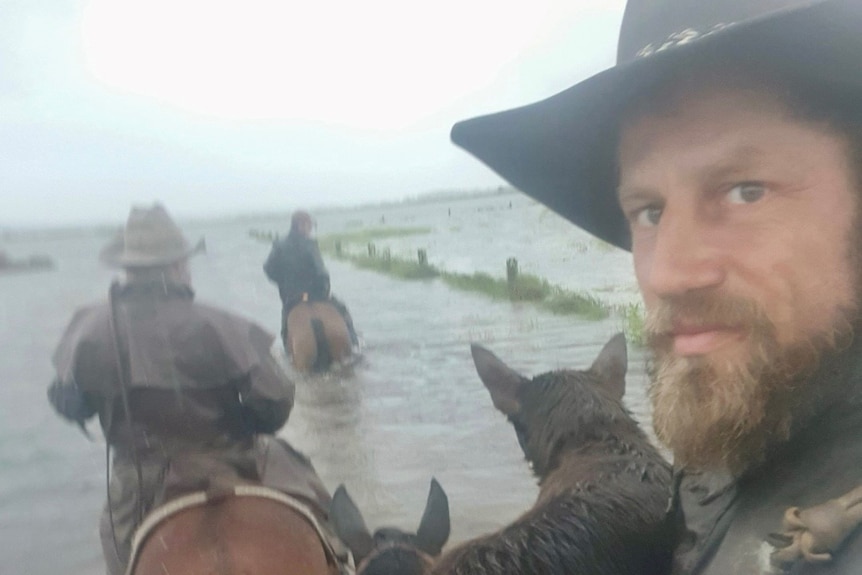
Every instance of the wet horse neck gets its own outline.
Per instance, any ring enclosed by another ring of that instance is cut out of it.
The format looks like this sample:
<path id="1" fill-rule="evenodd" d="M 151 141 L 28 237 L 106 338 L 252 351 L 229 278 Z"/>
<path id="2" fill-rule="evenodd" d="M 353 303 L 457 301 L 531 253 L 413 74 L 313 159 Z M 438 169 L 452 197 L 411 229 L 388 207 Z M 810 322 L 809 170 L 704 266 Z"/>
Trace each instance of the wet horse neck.
<path id="1" fill-rule="evenodd" d="M 575 446 L 563 447 L 556 458 L 559 463 L 539 481 L 540 490 L 537 505 L 574 490 L 588 490 L 593 488 L 614 489 L 614 485 L 625 486 L 632 478 L 638 482 L 644 480 L 654 480 L 654 473 L 665 473 L 669 467 L 658 452 L 645 437 L 636 436 L 624 439 L 614 436 L 610 436 Z"/>

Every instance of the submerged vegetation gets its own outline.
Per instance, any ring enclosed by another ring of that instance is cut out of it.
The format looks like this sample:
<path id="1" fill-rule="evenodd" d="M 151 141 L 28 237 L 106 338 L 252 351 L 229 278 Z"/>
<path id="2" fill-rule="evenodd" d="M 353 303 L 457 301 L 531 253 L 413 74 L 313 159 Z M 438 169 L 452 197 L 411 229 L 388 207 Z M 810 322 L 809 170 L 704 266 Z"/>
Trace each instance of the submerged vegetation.
<path id="1" fill-rule="evenodd" d="M 322 251 L 339 260 L 347 261 L 360 268 L 382 273 L 404 280 L 426 280 L 439 279 L 456 289 L 483 294 L 494 299 L 531 303 L 556 314 L 577 316 L 590 320 L 599 320 L 607 318 L 612 314 L 620 318 L 628 341 L 635 345 L 642 345 L 644 320 L 642 306 L 638 304 L 613 306 L 592 295 L 576 292 L 551 284 L 545 279 L 531 274 L 519 273 L 517 260 L 511 259 L 507 262 L 507 278 L 498 278 L 484 272 L 476 272 L 469 274 L 446 271 L 428 263 L 425 250 L 418 250 L 416 260 L 392 256 L 389 247 L 379 251 L 372 241 L 428 234 L 432 229 L 425 227 L 376 227 L 323 236 L 318 240 Z M 264 241 L 271 241 L 275 238 L 274 234 L 252 230 L 249 235 Z M 593 248 L 604 249 L 609 245 L 597 240 Z M 358 245 L 364 248 L 360 251 L 356 250 Z"/>
<path id="2" fill-rule="evenodd" d="M 425 227 L 382 227 L 378 228 L 372 228 L 362 229 L 350 232 L 334 234 L 328 234 L 319 238 L 319 244 L 322 251 L 334 253 L 338 245 L 357 244 L 364 244 L 374 240 L 395 238 L 419 235 L 425 235 L 431 232 L 431 228 Z"/>
<path id="3" fill-rule="evenodd" d="M 532 302 L 553 313 L 564 315 L 577 315 L 586 319 L 595 320 L 603 319 L 609 316 L 610 307 L 590 295 L 573 292 L 550 284 L 546 280 L 530 274 L 520 274 L 512 280 L 493 277 L 486 273 L 463 274 L 444 272 L 440 275 L 446 283 L 458 289 L 482 293 L 496 299 L 506 299 L 517 302 Z"/>
<path id="4" fill-rule="evenodd" d="M 400 258 L 372 255 L 351 255 L 343 253 L 335 256 L 339 259 L 347 260 L 360 268 L 387 274 L 400 279 L 412 280 L 431 279 L 440 276 L 440 271 L 435 267 L 425 264 Z"/>
<path id="5" fill-rule="evenodd" d="M 627 341 L 631 344 L 638 346 L 644 346 L 646 342 L 645 337 L 645 319 L 643 306 L 639 303 L 632 303 L 622 306 L 617 306 L 615 309 L 618 315 L 622 318 L 623 326 L 623 331 L 625 332 Z"/>
<path id="6" fill-rule="evenodd" d="M 508 266 L 514 265 L 506 279 L 494 277 L 484 272 L 469 274 L 444 271 L 428 263 L 424 250 L 419 250 L 417 260 L 392 256 L 388 249 L 379 253 L 371 240 L 430 233 L 428 228 L 409 228 L 371 228 L 355 232 L 324 236 L 320 241 L 321 248 L 337 258 L 349 261 L 358 267 L 384 273 L 402 279 L 414 280 L 439 278 L 453 288 L 483 294 L 495 299 L 519 302 L 532 302 L 554 313 L 578 315 L 588 319 L 602 319 L 609 316 L 610 307 L 592 296 L 573 292 L 550 284 L 547 280 L 531 274 L 521 274 L 517 272 L 517 262 L 511 259 Z M 344 249 L 350 243 L 367 243 L 367 254 L 356 254 Z"/>

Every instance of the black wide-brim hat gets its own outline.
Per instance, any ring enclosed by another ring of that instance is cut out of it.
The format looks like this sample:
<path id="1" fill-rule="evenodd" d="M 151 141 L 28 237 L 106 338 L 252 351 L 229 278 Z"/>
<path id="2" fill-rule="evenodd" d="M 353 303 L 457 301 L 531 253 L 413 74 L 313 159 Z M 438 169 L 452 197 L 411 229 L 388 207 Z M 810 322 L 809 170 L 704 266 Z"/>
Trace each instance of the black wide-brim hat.
<path id="1" fill-rule="evenodd" d="M 675 68 L 696 66 L 699 58 L 720 54 L 723 61 L 759 66 L 809 79 L 813 82 L 859 90 L 862 106 L 862 0 L 629 0 L 623 19 L 618 48 L 617 65 L 543 101 L 515 109 L 464 121 L 453 126 L 452 141 L 473 154 L 514 186 L 593 235 L 624 249 L 631 249 L 628 226 L 618 204 L 616 159 L 618 123 L 622 111 L 657 76 Z"/>

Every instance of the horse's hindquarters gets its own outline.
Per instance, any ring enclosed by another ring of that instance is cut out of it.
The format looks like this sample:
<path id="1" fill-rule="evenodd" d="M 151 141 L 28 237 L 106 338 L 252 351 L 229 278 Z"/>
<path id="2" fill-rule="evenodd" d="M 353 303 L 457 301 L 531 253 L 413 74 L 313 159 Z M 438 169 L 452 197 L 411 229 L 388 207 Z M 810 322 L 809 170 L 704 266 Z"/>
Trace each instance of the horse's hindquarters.
<path id="1" fill-rule="evenodd" d="M 257 575 L 324 575 L 338 572 L 329 561 L 318 533 L 308 520 L 295 510 L 277 501 L 252 497 L 230 497 L 219 501 L 183 510 L 162 522 L 148 537 L 135 565 L 134 575 L 162 575 L 166 573 L 237 574 L 253 573 Z"/>
<path id="2" fill-rule="evenodd" d="M 346 360 L 352 354 L 352 344 L 346 322 L 337 309 L 330 302 L 302 302 L 290 310 L 286 321 L 287 331 L 286 352 L 291 358 L 295 369 L 302 371 L 317 371 L 328 369 L 332 363 Z"/>

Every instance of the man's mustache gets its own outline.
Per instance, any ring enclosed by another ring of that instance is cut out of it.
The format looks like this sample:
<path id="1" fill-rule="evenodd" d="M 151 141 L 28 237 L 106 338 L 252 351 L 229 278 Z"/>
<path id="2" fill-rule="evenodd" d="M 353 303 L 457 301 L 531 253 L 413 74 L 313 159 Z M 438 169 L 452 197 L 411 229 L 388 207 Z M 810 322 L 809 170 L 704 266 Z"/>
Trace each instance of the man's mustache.
<path id="1" fill-rule="evenodd" d="M 692 292 L 663 298 L 646 311 L 644 331 L 649 344 L 660 348 L 669 343 L 677 329 L 681 327 L 690 328 L 717 326 L 761 332 L 774 332 L 774 326 L 761 306 L 755 301 L 749 298 L 713 292 Z"/>

